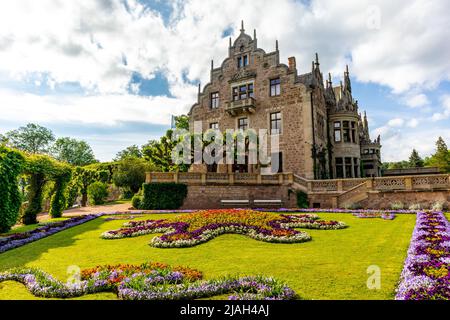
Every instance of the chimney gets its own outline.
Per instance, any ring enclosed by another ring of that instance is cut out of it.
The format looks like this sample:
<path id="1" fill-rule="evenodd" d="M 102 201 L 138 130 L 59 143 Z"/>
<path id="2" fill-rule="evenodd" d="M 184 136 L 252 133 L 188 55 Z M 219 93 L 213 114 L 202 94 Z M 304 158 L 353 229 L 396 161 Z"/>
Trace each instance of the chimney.
<path id="1" fill-rule="evenodd" d="M 288 58 L 289 70 L 291 71 L 295 71 L 296 69 L 296 58 L 294 57 L 290 57 Z"/>

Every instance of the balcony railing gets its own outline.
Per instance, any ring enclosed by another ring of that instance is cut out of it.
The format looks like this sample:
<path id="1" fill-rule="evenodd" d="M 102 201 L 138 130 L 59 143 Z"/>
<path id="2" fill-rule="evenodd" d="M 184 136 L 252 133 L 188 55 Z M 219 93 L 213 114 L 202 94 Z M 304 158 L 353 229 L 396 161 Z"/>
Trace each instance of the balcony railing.
<path id="1" fill-rule="evenodd" d="M 256 109 L 256 101 L 254 98 L 250 97 L 250 98 L 233 101 L 229 102 L 226 108 L 226 111 L 232 116 L 234 116 L 247 113 L 254 113 Z"/>

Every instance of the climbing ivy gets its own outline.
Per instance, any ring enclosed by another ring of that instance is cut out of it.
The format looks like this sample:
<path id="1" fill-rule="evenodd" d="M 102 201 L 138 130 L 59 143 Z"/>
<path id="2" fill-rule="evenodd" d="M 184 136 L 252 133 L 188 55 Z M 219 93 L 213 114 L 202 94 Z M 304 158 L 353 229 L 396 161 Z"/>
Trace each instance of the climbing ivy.
<path id="1" fill-rule="evenodd" d="M 10 149 L 4 146 L 0 145 L 0 221 L 0 233 L 8 232 L 17 221 L 21 204 L 21 197 L 18 185 L 18 176 L 20 173 L 24 163 L 24 158 L 21 153 Z"/>

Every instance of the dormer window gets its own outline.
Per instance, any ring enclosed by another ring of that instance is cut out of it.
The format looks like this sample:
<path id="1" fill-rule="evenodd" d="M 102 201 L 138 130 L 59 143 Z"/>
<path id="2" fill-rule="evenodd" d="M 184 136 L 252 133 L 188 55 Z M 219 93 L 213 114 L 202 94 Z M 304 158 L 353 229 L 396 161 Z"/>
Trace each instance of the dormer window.
<path id="1" fill-rule="evenodd" d="M 247 66 L 249 63 L 248 55 L 246 55 L 238 57 L 237 61 L 238 67 L 239 68 L 241 68 Z"/>

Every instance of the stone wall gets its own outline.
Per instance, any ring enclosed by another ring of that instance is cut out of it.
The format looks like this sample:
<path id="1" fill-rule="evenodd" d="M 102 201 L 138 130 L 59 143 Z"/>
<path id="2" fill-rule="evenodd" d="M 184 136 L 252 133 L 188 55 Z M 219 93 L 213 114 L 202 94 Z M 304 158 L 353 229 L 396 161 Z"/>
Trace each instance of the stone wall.
<path id="1" fill-rule="evenodd" d="M 368 192 L 368 198 L 358 203 L 362 208 L 373 209 L 391 209 L 391 204 L 395 202 L 402 202 L 407 210 L 411 204 L 420 204 L 422 208 L 430 208 L 437 201 L 446 203 L 446 207 L 450 209 L 450 190 L 422 191 L 408 191 L 401 190 L 397 191 L 375 192 Z M 316 193 L 308 195 L 311 207 L 315 206 L 322 208 L 334 208 L 337 206 L 335 198 L 339 194 L 327 193 Z"/>
<path id="2" fill-rule="evenodd" d="M 252 204 L 254 200 L 283 200 L 283 207 L 296 207 L 296 197 L 295 193 L 289 193 L 289 186 L 246 185 L 248 186 L 218 186 L 210 185 L 206 186 L 196 185 L 190 185 L 188 188 L 188 195 L 184 202 L 182 209 L 216 209 L 222 207 L 221 200 L 250 200 L 250 204 Z"/>

